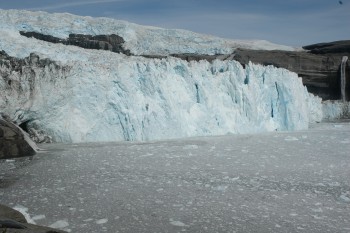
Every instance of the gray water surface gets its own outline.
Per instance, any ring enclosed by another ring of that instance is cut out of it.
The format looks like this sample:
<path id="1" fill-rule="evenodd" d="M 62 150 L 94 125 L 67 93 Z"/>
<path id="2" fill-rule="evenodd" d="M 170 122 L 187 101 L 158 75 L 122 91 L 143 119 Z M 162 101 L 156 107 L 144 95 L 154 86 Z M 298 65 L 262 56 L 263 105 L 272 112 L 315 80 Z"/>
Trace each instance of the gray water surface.
<path id="1" fill-rule="evenodd" d="M 72 232 L 212 232 L 350 232 L 350 123 L 346 122 L 317 124 L 307 131 L 270 133 L 254 135 L 234 135 L 139 143 L 120 142 L 116 143 L 63 144 L 40 145 L 45 151 L 40 153 L 31 160 L 8 160 L 0 163 L 0 203 L 15 207 L 28 214 L 29 218 L 38 224 L 56 227 Z"/>

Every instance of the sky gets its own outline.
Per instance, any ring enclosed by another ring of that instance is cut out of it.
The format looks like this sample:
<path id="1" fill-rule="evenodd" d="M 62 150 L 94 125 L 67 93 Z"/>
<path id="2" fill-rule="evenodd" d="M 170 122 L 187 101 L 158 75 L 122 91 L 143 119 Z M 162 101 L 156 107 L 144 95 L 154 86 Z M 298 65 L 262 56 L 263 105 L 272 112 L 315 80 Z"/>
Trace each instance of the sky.
<path id="1" fill-rule="evenodd" d="M 73 0 L 62 0 L 58 1 L 48 0 L 0 0 L 0 9 L 23 9 L 35 11 L 60 12 L 66 12 L 77 15 L 99 17 L 108 17 L 127 21 L 143 25 L 148 25 L 169 28 L 184 29 L 200 33 L 232 39 L 261 39 L 284 45 L 297 46 L 307 45 L 316 43 L 350 39 L 350 0 L 230 0 Z"/>

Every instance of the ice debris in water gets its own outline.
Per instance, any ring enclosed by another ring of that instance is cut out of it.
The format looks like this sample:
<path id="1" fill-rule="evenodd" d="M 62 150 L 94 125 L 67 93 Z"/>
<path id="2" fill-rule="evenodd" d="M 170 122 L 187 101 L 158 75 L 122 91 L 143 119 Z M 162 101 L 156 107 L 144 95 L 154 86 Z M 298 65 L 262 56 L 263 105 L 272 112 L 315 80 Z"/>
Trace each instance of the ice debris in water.
<path id="1" fill-rule="evenodd" d="M 69 224 L 67 220 L 59 220 L 55 222 L 48 227 L 59 229 L 61 229 L 65 228 L 69 226 Z"/>

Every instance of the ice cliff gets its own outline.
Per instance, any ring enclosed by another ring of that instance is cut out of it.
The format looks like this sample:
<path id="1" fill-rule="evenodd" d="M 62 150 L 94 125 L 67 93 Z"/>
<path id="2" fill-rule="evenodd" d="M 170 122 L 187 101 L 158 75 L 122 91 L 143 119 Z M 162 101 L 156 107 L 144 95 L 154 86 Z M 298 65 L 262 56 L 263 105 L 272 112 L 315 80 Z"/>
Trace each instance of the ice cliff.
<path id="1" fill-rule="evenodd" d="M 242 67 L 237 61 L 193 61 L 189 62 L 173 57 L 158 59 L 127 55 L 99 50 L 90 50 L 62 44 L 55 44 L 19 35 L 19 31 L 33 31 L 66 39 L 71 32 L 91 35 L 108 34 L 117 34 L 125 40 L 124 47 L 134 54 L 152 54 L 191 53 L 206 54 L 229 53 L 238 47 L 246 47 L 263 49 L 290 48 L 263 42 L 236 42 L 197 34 L 181 30 L 169 30 L 141 26 L 111 19 L 102 18 L 96 19 L 65 14 L 50 14 L 42 12 L 12 11 L 0 11 L 0 65 L 0 112 L 6 114 L 23 127 L 40 131 L 52 137 L 54 141 L 69 142 L 132 140 L 148 140 L 234 133 L 252 133 L 279 130 L 295 130 L 306 129 L 309 123 L 321 120 L 322 116 L 321 99 L 309 94 L 296 74 L 283 69 L 252 64 Z"/>

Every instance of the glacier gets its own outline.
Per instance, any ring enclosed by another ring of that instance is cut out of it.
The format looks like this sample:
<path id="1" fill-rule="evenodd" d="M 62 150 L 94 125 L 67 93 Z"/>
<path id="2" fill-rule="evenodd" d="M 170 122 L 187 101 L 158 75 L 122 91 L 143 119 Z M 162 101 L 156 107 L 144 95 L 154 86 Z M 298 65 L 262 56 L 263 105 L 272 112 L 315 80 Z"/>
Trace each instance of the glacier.
<path id="1" fill-rule="evenodd" d="M 234 41 L 205 36 L 182 30 L 172 30 L 141 26 L 114 19 L 83 17 L 66 14 L 50 14 L 42 12 L 17 11 L 13 10 L 7 11 L 0 10 L 0 49 L 13 59 L 18 59 L 22 65 L 20 69 L 13 69 L 6 60 L 0 63 L 0 111 L 9 116 L 16 122 L 41 131 L 50 136 L 57 142 L 119 141 L 123 140 L 138 141 L 239 133 L 253 133 L 269 131 L 298 130 L 307 129 L 310 123 L 321 121 L 323 113 L 321 99 L 309 93 L 298 76 L 290 71 L 269 66 L 256 65 L 251 63 L 244 67 L 236 61 L 193 61 L 189 62 L 173 57 L 158 59 L 124 55 L 100 50 L 89 50 L 77 47 L 51 43 L 21 36 L 18 30 L 38 31 L 49 35 L 65 38 L 70 33 L 96 34 L 115 33 L 125 38 L 125 47 L 135 54 L 156 54 L 187 53 L 210 54 L 231 53 L 235 48 L 247 46 L 251 48 L 276 49 L 294 49 L 263 42 L 246 42 Z"/>
<path id="2" fill-rule="evenodd" d="M 32 31 L 54 36 L 60 38 L 67 38 L 71 33 L 80 34 L 96 35 L 107 34 L 116 34 L 124 38 L 126 42 L 125 48 L 130 50 L 133 54 L 162 55 L 185 53 L 208 54 L 230 54 L 236 48 L 248 48 L 253 49 L 276 50 L 275 49 L 292 51 L 298 49 L 293 47 L 271 43 L 263 40 L 232 40 L 224 39 L 208 35 L 204 35 L 185 30 L 175 29 L 166 29 L 149 26 L 143 26 L 131 23 L 125 21 L 108 18 L 95 18 L 78 16 L 66 13 L 58 13 L 36 12 L 20 10 L 0 10 L 0 30 L 7 33 L 11 31 L 17 33 L 19 31 Z"/>

